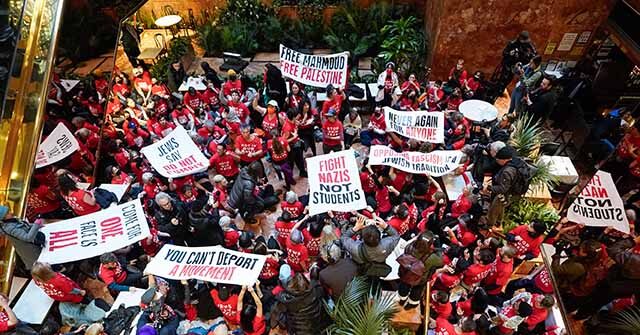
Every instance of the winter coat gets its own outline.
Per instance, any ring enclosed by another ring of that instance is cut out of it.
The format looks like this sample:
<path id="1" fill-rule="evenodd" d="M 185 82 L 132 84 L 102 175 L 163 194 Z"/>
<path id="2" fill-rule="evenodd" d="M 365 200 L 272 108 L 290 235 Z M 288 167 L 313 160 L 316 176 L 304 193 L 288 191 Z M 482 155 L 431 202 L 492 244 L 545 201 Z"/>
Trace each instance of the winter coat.
<path id="1" fill-rule="evenodd" d="M 278 295 L 277 300 L 285 309 L 287 329 L 288 334 L 295 335 L 315 335 L 320 334 L 330 325 L 330 320 L 324 307 L 323 296 L 324 292 L 319 282 L 312 279 L 309 290 L 301 294 L 297 294 L 288 290 L 283 292 Z"/>
<path id="2" fill-rule="evenodd" d="M 199 212 L 197 213 L 190 212 L 188 216 L 190 225 L 193 229 L 189 245 L 195 247 L 208 246 L 223 245 L 224 241 L 224 233 L 218 223 L 219 217 L 206 213 Z"/>
<path id="3" fill-rule="evenodd" d="M 34 241 L 39 230 L 39 226 L 16 218 L 12 218 L 0 222 L 0 233 L 6 235 L 9 239 L 14 247 L 18 255 L 25 265 L 28 271 L 30 270 L 33 264 L 39 257 L 41 251 L 41 247 L 35 244 Z"/>
<path id="4" fill-rule="evenodd" d="M 507 196 L 514 194 L 513 187 L 516 183 L 523 182 L 523 177 L 519 175 L 519 169 L 525 166 L 526 164 L 522 159 L 515 157 L 505 165 L 497 172 L 492 181 L 491 190 L 493 194 L 501 194 Z"/>
<path id="5" fill-rule="evenodd" d="M 188 233 L 188 216 L 181 203 L 172 200 L 172 210 L 167 211 L 158 206 L 155 212 L 154 216 L 157 222 L 159 231 L 170 234 L 175 244 L 183 245 Z M 173 218 L 177 218 L 179 222 L 178 226 L 171 223 Z"/>
<path id="6" fill-rule="evenodd" d="M 247 168 L 242 169 L 235 182 L 228 197 L 228 205 L 232 208 L 241 210 L 241 214 L 246 211 L 256 213 L 261 212 L 264 206 L 262 199 L 254 192 L 258 183 L 249 175 Z"/>

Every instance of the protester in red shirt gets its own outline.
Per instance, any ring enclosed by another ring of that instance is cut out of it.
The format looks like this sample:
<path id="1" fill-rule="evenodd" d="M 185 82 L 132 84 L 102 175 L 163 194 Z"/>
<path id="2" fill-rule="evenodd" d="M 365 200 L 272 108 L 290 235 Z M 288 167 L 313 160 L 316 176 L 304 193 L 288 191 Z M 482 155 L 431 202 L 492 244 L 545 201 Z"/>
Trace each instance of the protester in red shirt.
<path id="1" fill-rule="evenodd" d="M 259 95 L 256 95 L 253 101 L 253 106 L 254 110 L 258 111 L 263 117 L 261 128 L 264 132 L 264 137 L 268 139 L 272 138 L 272 132 L 279 129 L 281 123 L 280 118 L 278 114 L 278 104 L 275 100 L 271 100 L 267 103 L 267 107 L 265 108 L 258 105 Z"/>
<path id="2" fill-rule="evenodd" d="M 264 153 L 262 147 L 262 142 L 259 137 L 251 133 L 251 130 L 249 126 L 242 126 L 241 129 L 241 135 L 235 139 L 235 153 L 240 156 L 241 165 L 245 166 L 255 161 L 259 161 L 262 157 Z"/>
<path id="3" fill-rule="evenodd" d="M 323 119 L 327 117 L 330 110 L 333 110 L 336 117 L 342 109 L 342 104 L 346 97 L 345 93 L 341 90 L 339 91 L 332 85 L 328 85 L 326 90 L 327 100 L 323 102 L 322 110 L 321 112 L 321 116 Z"/>
<path id="4" fill-rule="evenodd" d="M 112 91 L 121 99 L 125 99 L 124 98 L 129 96 L 131 92 L 131 90 L 127 83 L 124 80 L 122 76 L 116 76 L 114 79 L 115 83 L 112 87 Z"/>
<path id="5" fill-rule="evenodd" d="M 267 144 L 267 148 L 269 151 L 272 162 L 284 175 L 285 183 L 285 188 L 290 189 L 292 185 L 296 185 L 296 180 L 294 179 L 292 167 L 289 164 L 288 157 L 290 149 L 287 141 L 282 137 L 277 137 L 277 129 L 272 133 L 274 134 L 273 139 L 268 140 Z"/>
<path id="6" fill-rule="evenodd" d="M 240 325 L 242 330 L 245 335 L 262 335 L 266 330 L 266 323 L 263 314 L 262 302 L 258 294 L 262 295 L 259 284 L 257 283 L 254 290 L 254 286 L 243 286 L 238 298 L 237 312 Z M 253 299 L 255 305 L 249 305 L 243 306 L 243 302 L 244 294 L 247 289 L 249 291 Z"/>
<path id="7" fill-rule="evenodd" d="M 240 91 L 235 90 L 231 92 L 231 99 L 229 100 L 223 101 L 223 104 L 226 104 L 230 112 L 236 115 L 239 119 L 242 124 L 247 124 L 250 120 L 249 121 L 250 112 L 246 105 L 241 101 L 241 95 Z"/>
<path id="8" fill-rule="evenodd" d="M 195 114 L 198 109 L 202 106 L 204 102 L 204 98 L 201 93 L 197 92 L 194 87 L 189 87 L 188 92 L 184 95 L 183 102 L 186 108 L 188 108 L 191 112 Z"/>
<path id="9" fill-rule="evenodd" d="M 401 88 L 400 88 L 403 93 L 407 92 L 409 90 L 414 90 L 418 94 L 421 90 L 420 84 L 416 79 L 416 77 L 414 73 L 410 74 L 408 80 L 403 83 L 402 82 Z"/>
<path id="10" fill-rule="evenodd" d="M 6 332 L 14 328 L 20 322 L 13 311 L 9 305 L 9 301 L 8 301 L 7 297 L 0 293 L 0 333 Z"/>
<path id="11" fill-rule="evenodd" d="M 323 152 L 326 154 L 332 151 L 341 151 L 343 147 L 342 143 L 344 134 L 343 135 L 344 129 L 342 124 L 338 119 L 337 121 L 336 112 L 334 109 L 331 109 L 326 113 L 327 119 L 322 125 L 323 135 Z"/>
<path id="12" fill-rule="evenodd" d="M 60 199 L 58 198 L 49 185 L 43 184 L 36 178 L 31 178 L 31 186 L 27 198 L 27 214 L 30 221 L 35 220 L 38 215 L 44 218 L 50 218 L 48 217 L 56 218 L 56 216 L 60 217 L 62 213 L 58 213 L 61 207 Z"/>
<path id="13" fill-rule="evenodd" d="M 187 130 L 195 129 L 196 121 L 194 116 L 190 110 L 182 105 L 178 104 L 175 109 L 171 112 L 171 116 L 175 125 L 178 126 L 180 125 Z"/>
<path id="14" fill-rule="evenodd" d="M 136 287 L 141 285 L 140 281 L 142 277 L 141 273 L 135 273 L 127 271 L 120 263 L 117 257 L 112 253 L 105 253 L 100 258 L 99 277 L 107 286 L 110 290 L 117 291 L 134 291 Z"/>
<path id="15" fill-rule="evenodd" d="M 49 264 L 40 262 L 36 262 L 33 266 L 31 273 L 35 284 L 41 288 L 48 296 L 54 300 L 59 302 L 80 303 L 84 298 L 86 294 L 86 291 L 80 288 L 78 284 L 66 276 L 53 270 Z"/>
<path id="16" fill-rule="evenodd" d="M 492 264 L 495 260 L 496 256 L 494 252 L 488 248 L 484 248 L 477 252 L 474 256 L 474 263 L 464 272 L 462 282 L 469 287 L 472 287 L 478 284 L 489 274 L 491 270 Z"/>
<path id="17" fill-rule="evenodd" d="M 301 231 L 297 229 L 293 229 L 291 232 L 289 237 L 286 242 L 287 257 L 286 261 L 289 265 L 293 271 L 303 273 L 307 272 L 309 268 L 309 253 L 307 248 L 304 243 L 304 239 L 303 235 Z M 300 221 L 304 221 L 304 219 Z"/>
<path id="18" fill-rule="evenodd" d="M 224 176 L 227 180 L 232 181 L 236 178 L 239 173 L 239 168 L 237 164 L 238 157 L 231 151 L 227 150 L 224 145 L 218 144 L 216 147 L 216 153 L 209 159 L 210 167 L 214 169 L 217 174 Z"/>
<path id="19" fill-rule="evenodd" d="M 163 138 L 169 134 L 175 129 L 176 125 L 172 121 L 171 117 L 168 115 L 163 115 L 158 117 L 157 122 L 151 122 L 151 118 L 147 125 L 150 130 L 159 138 Z"/>
<path id="20" fill-rule="evenodd" d="M 394 211 L 394 215 L 389 219 L 387 223 L 393 227 L 397 231 L 399 235 L 403 235 L 413 229 L 410 224 L 409 209 L 404 205 L 398 205 Z"/>
<path id="21" fill-rule="evenodd" d="M 311 222 L 307 227 L 302 230 L 305 245 L 308 251 L 310 257 L 314 257 L 318 256 L 320 252 L 320 246 L 322 238 L 322 231 L 324 226 L 324 222 L 315 220 Z"/>
<path id="22" fill-rule="evenodd" d="M 441 290 L 436 290 L 431 292 L 431 315 L 435 315 L 439 318 L 447 318 L 447 319 L 451 316 L 453 309 L 451 304 L 449 301 L 449 292 Z"/>
<path id="23" fill-rule="evenodd" d="M 233 91 L 242 92 L 242 84 L 236 73 L 233 69 L 229 69 L 227 72 L 228 78 L 222 86 L 222 90 L 224 95 L 228 98 L 232 93 Z"/>
<path id="24" fill-rule="evenodd" d="M 299 136 L 304 142 L 307 148 L 311 148 L 311 150 L 314 156 L 316 155 L 316 144 L 314 134 L 314 126 L 318 124 L 318 113 L 315 108 L 311 108 L 311 104 L 309 99 L 303 100 L 300 108 L 298 109 L 300 112 L 296 114 L 294 120 L 296 125 L 298 129 Z M 284 128 L 283 131 L 284 134 Z"/>
<path id="25" fill-rule="evenodd" d="M 438 109 L 438 106 L 444 97 L 444 92 L 441 87 L 442 87 L 442 80 L 436 80 L 434 84 L 430 86 L 427 92 L 427 105 L 430 111 L 434 111 Z"/>
<path id="26" fill-rule="evenodd" d="M 466 83 L 468 75 L 466 70 L 464 68 L 464 60 L 459 58 L 454 68 L 452 68 L 449 74 L 449 78 L 448 78 L 450 82 L 454 82 L 463 88 Z"/>
<path id="27" fill-rule="evenodd" d="M 163 99 L 169 99 L 171 95 L 171 93 L 168 88 L 163 82 L 156 79 L 157 78 L 152 78 L 152 86 L 151 90 L 152 94 L 152 98 L 153 100 L 153 95 L 155 95 Z"/>
<path id="28" fill-rule="evenodd" d="M 217 289 L 215 288 L 210 291 L 210 294 L 213 300 L 215 306 L 219 309 L 223 316 L 225 321 L 229 324 L 234 325 L 239 325 L 237 308 L 239 300 L 237 294 L 232 294 L 231 290 L 228 286 L 224 285 L 219 285 Z"/>
<path id="29" fill-rule="evenodd" d="M 551 308 L 555 305 L 555 299 L 553 295 L 547 294 L 547 295 L 531 293 L 530 303 L 532 307 L 532 313 L 524 321 L 529 331 L 533 331 L 537 328 L 538 329 L 537 333 L 544 330 L 544 323 L 548 316 Z"/>
<path id="30" fill-rule="evenodd" d="M 543 235 L 547 228 L 545 224 L 541 222 L 533 221 L 531 224 L 519 226 L 512 230 L 506 235 L 506 239 L 517 249 L 517 253 L 516 257 L 520 259 L 531 259 L 537 257 L 540 253 L 540 246 L 544 240 L 544 235 Z"/>
<path id="31" fill-rule="evenodd" d="M 202 93 L 202 97 L 204 101 L 205 104 L 209 105 L 209 107 L 213 109 L 217 109 L 219 107 L 220 103 L 219 94 L 220 96 L 220 90 L 217 88 L 211 83 L 209 83 L 206 90 Z"/>
<path id="32" fill-rule="evenodd" d="M 490 272 L 483 280 L 483 286 L 488 295 L 495 296 L 501 294 L 503 289 L 507 284 L 513 272 L 513 258 L 517 252 L 515 248 L 509 245 L 506 245 L 499 249 L 498 248 L 498 253 L 494 262 L 492 263 Z M 492 302 L 498 303 L 499 301 L 495 300 Z"/>
<path id="33" fill-rule="evenodd" d="M 291 233 L 295 226 L 303 223 L 309 217 L 306 217 L 296 222 L 291 214 L 287 211 L 283 211 L 278 221 L 276 221 L 275 226 L 276 238 L 281 247 L 286 246 L 288 240 Z"/>
<path id="34" fill-rule="evenodd" d="M 302 216 L 301 215 L 306 213 L 305 206 L 298 199 L 297 194 L 293 191 L 288 191 L 285 195 L 285 201 L 280 202 L 280 206 L 283 212 L 289 212 L 294 220 Z"/>
<path id="35" fill-rule="evenodd" d="M 92 193 L 79 188 L 77 186 L 76 182 L 67 174 L 63 174 L 58 177 L 58 184 L 60 188 L 60 192 L 62 196 L 77 216 L 81 216 L 93 213 L 99 211 L 101 208 L 97 203 Z"/>

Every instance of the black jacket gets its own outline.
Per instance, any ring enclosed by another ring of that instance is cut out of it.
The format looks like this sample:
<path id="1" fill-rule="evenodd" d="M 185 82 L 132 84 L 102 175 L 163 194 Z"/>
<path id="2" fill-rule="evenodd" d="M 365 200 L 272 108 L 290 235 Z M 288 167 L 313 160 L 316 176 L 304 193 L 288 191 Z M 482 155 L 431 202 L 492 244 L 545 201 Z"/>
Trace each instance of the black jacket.
<path id="1" fill-rule="evenodd" d="M 237 178 L 229 194 L 228 205 L 232 208 L 239 209 L 241 213 L 248 211 L 256 213 L 261 212 L 264 206 L 262 199 L 253 193 L 258 183 L 249 175 L 247 168 L 243 168 Z"/>
<path id="2" fill-rule="evenodd" d="M 172 200 L 172 210 L 168 211 L 157 206 L 154 216 L 157 222 L 159 231 L 170 234 L 175 244 L 179 245 L 183 245 L 188 233 L 188 216 L 181 203 Z M 171 222 L 174 217 L 178 220 L 179 224 L 175 225 Z"/>
<path id="3" fill-rule="evenodd" d="M 217 217 L 208 213 L 199 212 L 195 213 L 191 211 L 188 216 L 191 228 L 192 228 L 191 237 L 188 244 L 195 247 L 208 246 L 223 245 L 224 241 L 224 234 L 218 223 L 219 217 Z"/>
<path id="4" fill-rule="evenodd" d="M 523 177 L 520 176 L 518 169 L 525 167 L 526 163 L 522 159 L 515 157 L 499 170 L 494 177 L 491 186 L 491 190 L 494 195 L 501 194 L 506 196 L 515 194 L 514 189 L 515 184 L 524 182 Z"/>
<path id="5" fill-rule="evenodd" d="M 318 281 L 312 279 L 309 290 L 301 294 L 295 294 L 287 290 L 283 292 L 277 297 L 277 301 L 284 307 L 287 321 L 287 333 L 293 335 L 313 335 L 322 334 L 325 329 L 330 325 L 330 319 L 324 307 L 323 296 L 324 292 Z"/>

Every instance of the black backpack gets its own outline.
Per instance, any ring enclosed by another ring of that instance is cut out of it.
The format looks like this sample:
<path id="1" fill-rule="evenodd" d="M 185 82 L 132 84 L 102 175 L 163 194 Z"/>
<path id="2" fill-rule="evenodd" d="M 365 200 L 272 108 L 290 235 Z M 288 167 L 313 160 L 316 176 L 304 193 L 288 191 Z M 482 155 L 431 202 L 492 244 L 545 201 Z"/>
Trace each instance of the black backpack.
<path id="1" fill-rule="evenodd" d="M 517 174 L 518 178 L 515 183 L 512 184 L 511 192 L 516 195 L 522 195 L 526 194 L 529 189 L 531 182 L 536 174 L 538 169 L 534 166 L 520 159 L 517 160 L 520 161 L 514 164 L 510 163 L 518 172 Z M 511 161 L 514 162 L 514 160 Z"/>

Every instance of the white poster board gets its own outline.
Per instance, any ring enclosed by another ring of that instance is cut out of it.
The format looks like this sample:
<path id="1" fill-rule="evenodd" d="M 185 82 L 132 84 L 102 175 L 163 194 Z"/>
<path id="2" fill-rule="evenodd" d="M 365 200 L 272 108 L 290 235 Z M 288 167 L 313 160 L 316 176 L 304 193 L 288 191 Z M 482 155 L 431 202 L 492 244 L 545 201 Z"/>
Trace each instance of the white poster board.
<path id="1" fill-rule="evenodd" d="M 175 129 L 161 140 L 155 143 L 141 149 L 141 153 L 147 158 L 155 170 L 163 176 L 167 178 L 177 178 L 201 172 L 206 171 L 209 165 L 209 162 L 182 126 L 177 126 Z"/>
<path id="2" fill-rule="evenodd" d="M 77 150 L 79 149 L 79 143 L 75 137 L 61 121 L 47 138 L 40 144 L 36 157 L 36 161 L 35 163 L 37 169 L 57 162 L 67 157 Z"/>
<path id="3" fill-rule="evenodd" d="M 415 139 L 421 141 L 433 143 L 444 143 L 444 112 L 414 111 L 398 111 L 385 106 L 384 111 L 387 131 L 392 131 L 405 137 Z"/>
<path id="4" fill-rule="evenodd" d="M 45 318 L 54 302 L 54 300 L 47 295 L 44 291 L 31 280 L 25 289 L 13 308 L 13 310 L 19 320 L 31 324 L 42 324 Z"/>
<path id="5" fill-rule="evenodd" d="M 280 69 L 283 76 L 289 78 L 306 85 L 324 88 L 330 84 L 337 88 L 338 87 L 345 88 L 348 77 L 349 53 L 345 52 L 336 54 L 322 55 L 311 55 L 302 53 L 286 47 L 280 43 Z"/>

